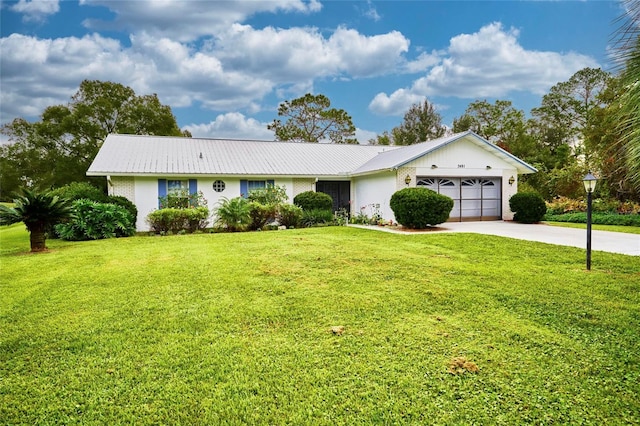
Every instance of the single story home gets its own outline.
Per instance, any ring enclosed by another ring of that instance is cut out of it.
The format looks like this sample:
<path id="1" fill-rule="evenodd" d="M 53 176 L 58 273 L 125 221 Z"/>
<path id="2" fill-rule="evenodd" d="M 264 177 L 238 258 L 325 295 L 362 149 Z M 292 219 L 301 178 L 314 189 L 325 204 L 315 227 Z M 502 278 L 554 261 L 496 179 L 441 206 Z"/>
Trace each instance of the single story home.
<path id="1" fill-rule="evenodd" d="M 221 199 L 246 196 L 251 189 L 273 184 L 285 187 L 290 200 L 303 191 L 320 191 L 332 196 L 335 210 L 343 208 L 353 214 L 379 215 L 386 220 L 395 220 L 389 202 L 393 193 L 407 187 L 422 186 L 451 197 L 455 203 L 449 219 L 455 221 L 513 219 L 507 200 L 517 192 L 518 175 L 537 172 L 535 168 L 471 131 L 467 131 L 409 146 L 386 146 L 282 142 L 278 141 L 234 140 L 109 134 L 87 172 L 87 176 L 106 176 L 109 194 L 123 196 L 135 203 L 139 212 L 136 226 L 139 231 L 149 230 L 145 218 L 153 210 L 159 208 L 159 198 L 176 189 L 188 189 L 192 194 L 201 190 L 212 211 Z"/>

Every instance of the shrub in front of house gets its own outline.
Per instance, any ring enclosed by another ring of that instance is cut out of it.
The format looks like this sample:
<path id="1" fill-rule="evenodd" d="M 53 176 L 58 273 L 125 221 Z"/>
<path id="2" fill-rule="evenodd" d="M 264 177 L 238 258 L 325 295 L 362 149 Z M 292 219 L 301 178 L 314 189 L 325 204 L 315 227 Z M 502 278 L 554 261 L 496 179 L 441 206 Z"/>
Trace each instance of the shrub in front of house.
<path id="1" fill-rule="evenodd" d="M 264 228 L 268 224 L 275 221 L 279 205 L 275 204 L 262 204 L 258 202 L 253 201 L 249 202 L 251 221 L 248 229 L 255 230 L 259 230 Z"/>
<path id="2" fill-rule="evenodd" d="M 321 226 L 331 223 L 333 223 L 334 218 L 334 214 L 331 210 L 323 209 L 313 209 L 309 210 L 303 210 L 301 220 L 302 225 L 306 227 Z"/>
<path id="3" fill-rule="evenodd" d="M 294 228 L 299 227 L 302 219 L 303 211 L 300 207 L 292 204 L 282 204 L 279 209 L 277 216 L 277 220 L 280 225 L 289 228 Z"/>
<path id="4" fill-rule="evenodd" d="M 410 229 L 424 229 L 430 226 L 434 226 L 446 222 L 453 207 L 453 200 L 446 196 L 439 194 L 434 191 L 424 188 L 406 188 L 394 193 L 390 200 L 390 206 L 398 223 Z"/>
<path id="5" fill-rule="evenodd" d="M 73 202 L 74 217 L 66 222 L 56 225 L 55 232 L 60 238 L 73 241 L 103 239 L 107 238 L 132 236 L 135 232 L 135 223 L 130 213 L 124 207 L 108 203 L 100 203 L 87 199 L 80 199 Z"/>
<path id="6" fill-rule="evenodd" d="M 333 209 L 333 200 L 331 196 L 321 192 L 307 191 L 299 194 L 294 197 L 294 204 L 300 207 L 305 211 L 318 210 L 327 210 L 332 213 Z"/>
<path id="7" fill-rule="evenodd" d="M 167 208 L 153 211 L 146 218 L 152 232 L 162 234 L 175 234 L 183 232 L 190 233 L 205 229 L 208 223 L 209 211 L 207 207 L 198 207 L 185 209 L 179 208 Z"/>
<path id="8" fill-rule="evenodd" d="M 133 223 L 135 224 L 137 220 L 138 211 L 136 205 L 124 196 L 108 196 L 106 202 L 112 204 L 120 206 L 124 208 L 129 212 L 132 217 Z"/>
<path id="9" fill-rule="evenodd" d="M 252 222 L 251 213 L 251 208 L 249 200 L 242 197 L 236 197 L 231 199 L 222 198 L 218 206 L 215 211 L 216 219 L 214 226 L 220 229 L 231 232 L 244 231 L 249 227 Z"/>
<path id="10" fill-rule="evenodd" d="M 73 182 L 51 191 L 51 194 L 57 196 L 62 199 L 73 201 L 81 199 L 86 199 L 98 202 L 108 202 L 107 197 L 104 192 L 104 191 L 86 182 Z"/>
<path id="11" fill-rule="evenodd" d="M 541 195 L 535 192 L 520 192 L 513 195 L 509 200 L 509 205 L 512 212 L 514 212 L 514 221 L 522 223 L 535 223 L 541 221 L 546 213 L 547 207 L 545 202 Z"/>

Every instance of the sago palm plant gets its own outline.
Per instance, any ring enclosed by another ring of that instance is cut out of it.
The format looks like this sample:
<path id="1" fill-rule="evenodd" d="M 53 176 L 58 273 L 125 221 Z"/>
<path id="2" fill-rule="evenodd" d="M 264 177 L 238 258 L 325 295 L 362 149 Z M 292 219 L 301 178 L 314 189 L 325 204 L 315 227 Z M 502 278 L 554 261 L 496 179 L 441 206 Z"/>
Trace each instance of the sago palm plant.
<path id="1" fill-rule="evenodd" d="M 252 221 L 251 214 L 251 208 L 250 203 L 247 199 L 240 197 L 229 199 L 223 198 L 215 212 L 217 217 L 216 225 L 231 232 L 242 231 L 246 230 Z"/>
<path id="2" fill-rule="evenodd" d="M 39 192 L 23 188 L 22 193 L 14 200 L 15 206 L 11 207 L 0 205 L 0 225 L 8 225 L 20 222 L 24 222 L 30 235 L 30 242 L 31 252 L 40 252 L 46 249 L 45 245 L 47 232 L 51 230 L 54 225 L 64 220 L 73 216 L 73 211 L 71 203 L 67 200 L 51 194 L 50 192 Z"/>

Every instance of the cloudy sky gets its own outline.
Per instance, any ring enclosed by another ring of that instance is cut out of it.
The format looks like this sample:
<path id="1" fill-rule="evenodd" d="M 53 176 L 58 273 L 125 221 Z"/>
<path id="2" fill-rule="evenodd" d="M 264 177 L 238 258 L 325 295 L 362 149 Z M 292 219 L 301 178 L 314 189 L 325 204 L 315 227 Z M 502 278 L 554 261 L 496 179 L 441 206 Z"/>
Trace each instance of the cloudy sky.
<path id="1" fill-rule="evenodd" d="M 550 87 L 586 67 L 612 68 L 607 51 L 622 7 L 613 1 L 373 1 L 276 0 L 272 1 L 102 0 L 61 1 L 57 0 L 1 1 L 0 78 L 0 123 L 20 117 L 35 121 L 47 106 L 67 103 L 84 79 L 112 81 L 132 87 L 138 95 L 157 93 L 161 102 L 171 107 L 181 128 L 190 130 L 195 137 L 274 139 L 265 126 L 276 117 L 278 103 L 309 93 L 328 95 L 333 106 L 351 114 L 361 142 L 399 124 L 408 107 L 427 99 L 437 107 L 446 125 L 461 115 L 471 101 L 506 99 L 528 114 Z"/>

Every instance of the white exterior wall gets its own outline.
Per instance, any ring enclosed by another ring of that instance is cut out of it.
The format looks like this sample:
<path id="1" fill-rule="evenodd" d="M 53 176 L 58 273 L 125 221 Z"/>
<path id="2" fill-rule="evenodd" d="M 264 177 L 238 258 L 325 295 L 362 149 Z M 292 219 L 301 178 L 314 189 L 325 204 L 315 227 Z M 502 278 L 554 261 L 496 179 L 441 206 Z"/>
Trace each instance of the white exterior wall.
<path id="1" fill-rule="evenodd" d="M 138 211 L 138 217 L 135 229 L 140 232 L 149 231 L 149 226 L 146 221 L 147 215 L 158 208 L 158 179 L 165 179 L 188 180 L 188 176 L 164 176 L 160 177 L 112 177 L 112 187 L 108 190 L 114 195 L 123 195 L 136 204 Z M 216 218 L 214 212 L 223 198 L 231 199 L 241 195 L 239 177 L 206 177 L 197 179 L 197 187 L 207 201 L 211 213 L 210 226 Z M 290 178 L 275 179 L 275 185 L 284 186 L 290 203 L 294 196 L 294 181 Z M 225 189 L 221 192 L 213 191 L 213 182 L 217 180 L 222 180 L 225 184 Z M 254 180 L 271 180 L 270 178 L 258 177 L 244 177 L 241 179 Z"/>
<path id="2" fill-rule="evenodd" d="M 472 142 L 461 140 L 456 143 L 443 147 L 436 151 L 409 163 L 398 171 L 403 175 L 398 177 L 404 179 L 408 173 L 412 177 L 411 188 L 416 185 L 416 177 L 498 177 L 502 178 L 502 220 L 513 220 L 513 213 L 509 208 L 509 198 L 517 192 L 517 182 L 518 176 L 517 169 L 492 153 L 481 148 Z M 512 175 L 516 181 L 510 186 L 508 182 Z M 411 169 L 415 170 L 414 174 L 406 171 Z"/>
<path id="3" fill-rule="evenodd" d="M 395 221 L 395 217 L 390 207 L 390 198 L 396 190 L 396 171 L 391 172 L 386 172 L 368 176 L 357 177 L 352 180 L 352 214 L 357 215 L 364 206 L 363 213 L 370 217 L 376 212 L 376 206 L 379 206 L 379 212 L 385 220 L 391 220 Z"/>

